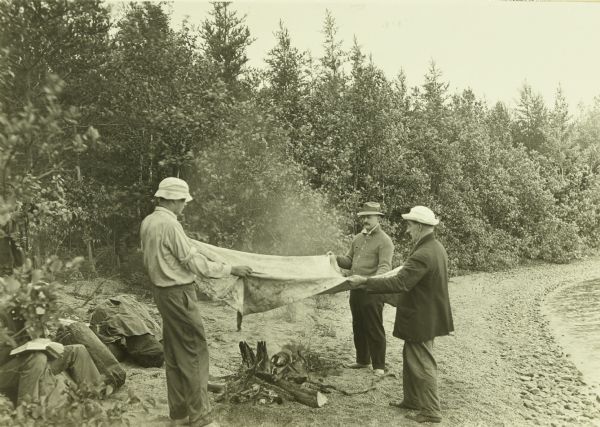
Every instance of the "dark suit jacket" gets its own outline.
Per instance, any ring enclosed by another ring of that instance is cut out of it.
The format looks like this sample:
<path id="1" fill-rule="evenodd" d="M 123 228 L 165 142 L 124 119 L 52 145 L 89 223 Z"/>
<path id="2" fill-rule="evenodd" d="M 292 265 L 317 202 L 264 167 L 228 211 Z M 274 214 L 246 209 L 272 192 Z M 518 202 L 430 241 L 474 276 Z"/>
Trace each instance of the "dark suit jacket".
<path id="1" fill-rule="evenodd" d="M 448 291 L 448 258 L 445 249 L 441 243 L 437 241 L 432 233 L 422 238 L 415 246 L 397 275 L 389 278 L 369 278 L 366 283 L 366 287 L 369 293 L 403 293 L 397 306 L 395 323 L 393 335 L 404 340 L 418 342 L 425 342 L 437 336 L 449 335 L 454 329 Z"/>

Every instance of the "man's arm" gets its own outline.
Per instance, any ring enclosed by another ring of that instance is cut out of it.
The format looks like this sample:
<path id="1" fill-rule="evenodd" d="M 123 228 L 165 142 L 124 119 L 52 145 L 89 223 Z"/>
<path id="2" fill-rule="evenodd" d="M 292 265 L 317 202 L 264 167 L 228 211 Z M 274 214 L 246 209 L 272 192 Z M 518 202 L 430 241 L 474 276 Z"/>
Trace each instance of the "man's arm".
<path id="1" fill-rule="evenodd" d="M 378 258 L 379 262 L 377 270 L 375 275 L 383 274 L 391 270 L 392 260 L 394 250 L 394 246 L 391 240 L 386 238 L 382 244 L 378 248 Z"/>
<path id="2" fill-rule="evenodd" d="M 385 278 L 368 278 L 363 287 L 370 293 L 397 293 L 410 291 L 422 278 L 428 272 L 428 267 L 424 260 L 414 257 L 409 257 L 396 276 Z"/>
<path id="3" fill-rule="evenodd" d="M 196 248 L 191 245 L 181 226 L 169 227 L 165 241 L 168 247 L 176 258 L 191 271 L 198 276 L 213 278 L 221 278 L 231 275 L 233 269 L 230 265 L 211 261 L 203 255 L 198 252 Z"/>
<path id="4" fill-rule="evenodd" d="M 340 255 L 336 256 L 336 259 L 338 266 L 344 269 L 350 270 L 352 267 L 353 257 L 354 239 L 351 244 L 350 248 L 346 255 Z"/>

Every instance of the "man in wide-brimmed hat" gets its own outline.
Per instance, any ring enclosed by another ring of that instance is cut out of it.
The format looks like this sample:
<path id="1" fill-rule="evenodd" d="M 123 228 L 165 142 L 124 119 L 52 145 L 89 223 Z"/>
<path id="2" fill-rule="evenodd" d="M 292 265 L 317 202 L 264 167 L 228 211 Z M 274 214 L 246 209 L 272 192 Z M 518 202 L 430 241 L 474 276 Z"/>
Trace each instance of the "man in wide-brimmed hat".
<path id="1" fill-rule="evenodd" d="M 363 290 L 350 290 L 350 306 L 352 317 L 353 335 L 356 352 L 356 362 L 346 366 L 353 369 L 368 368 L 371 364 L 375 375 L 383 375 L 385 371 L 386 339 L 383 323 L 383 301 L 380 297 L 368 294 Z M 349 250 L 346 255 L 336 257 L 338 265 L 342 268 L 350 270 L 353 275 L 372 276 L 390 271 L 394 247 L 391 239 L 381 228 L 379 220 L 383 214 L 379 203 L 373 202 L 364 203 L 358 213 L 363 225 L 363 230 L 355 236 Z"/>
<path id="2" fill-rule="evenodd" d="M 404 409 L 420 410 L 416 417 L 406 416 L 419 422 L 441 422 L 441 411 L 437 385 L 437 365 L 433 352 L 434 337 L 447 335 L 454 330 L 448 291 L 448 259 L 446 251 L 442 244 L 434 238 L 434 228 L 439 222 L 431 210 L 423 206 L 414 206 L 408 214 L 401 215 L 407 222 L 407 230 L 414 244 L 413 249 L 396 276 L 384 278 L 372 278 L 356 275 L 349 278 L 355 289 L 364 289 L 370 293 L 405 293 L 408 298 L 401 298 L 397 309 L 393 335 L 404 340 L 403 357 L 403 400 L 399 402 L 391 402 L 390 405 Z"/>
<path id="3" fill-rule="evenodd" d="M 163 320 L 163 340 L 166 369 L 167 388 L 170 417 L 174 424 L 184 423 L 196 427 L 213 424 L 211 417 L 211 408 L 207 391 L 209 375 L 209 361 L 208 348 L 195 286 L 195 276 L 217 278 L 232 275 L 244 277 L 252 271 L 249 266 L 233 266 L 211 261 L 197 251 L 187 236 L 177 218 L 182 212 L 187 202 L 192 200 L 187 183 L 181 179 L 169 176 L 161 181 L 155 195 L 158 200 L 158 207 L 142 221 L 140 233 L 145 266 L 153 285 L 154 299 Z"/>

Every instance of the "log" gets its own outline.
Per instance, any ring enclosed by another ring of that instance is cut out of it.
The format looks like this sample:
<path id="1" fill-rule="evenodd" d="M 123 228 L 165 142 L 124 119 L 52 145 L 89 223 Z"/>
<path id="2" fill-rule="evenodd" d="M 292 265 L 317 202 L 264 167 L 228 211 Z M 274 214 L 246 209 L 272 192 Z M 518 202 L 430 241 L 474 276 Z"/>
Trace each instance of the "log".
<path id="1" fill-rule="evenodd" d="M 247 372 L 262 383 L 265 384 L 274 391 L 305 405 L 316 408 L 322 407 L 327 401 L 327 397 L 318 390 L 302 388 L 295 384 L 286 380 L 279 378 L 271 372 L 271 362 L 281 363 L 285 362 L 289 364 L 292 356 L 290 351 L 284 351 L 277 354 L 280 356 L 272 360 L 269 358 L 265 341 L 258 341 L 256 355 L 248 344 L 244 341 L 240 341 L 239 346 L 242 357 L 243 364 L 248 368 Z"/>
<path id="2" fill-rule="evenodd" d="M 256 372 L 255 376 L 266 382 L 284 390 L 289 395 L 293 396 L 294 400 L 307 406 L 316 408 L 320 408 L 327 403 L 327 396 L 316 390 L 301 388 L 294 384 L 284 380 L 275 378 L 273 375 L 260 372 Z"/>
<path id="3" fill-rule="evenodd" d="M 250 346 L 244 341 L 240 341 L 239 346 L 243 364 L 250 368 L 254 368 L 256 364 L 256 358 L 254 352 Z"/>
<path id="4" fill-rule="evenodd" d="M 100 373 L 104 375 L 108 383 L 112 385 L 115 390 L 124 384 L 126 377 L 126 373 L 112 353 L 87 325 L 81 322 L 75 322 L 70 324 L 61 326 L 57 333 L 56 340 L 64 345 L 81 344 L 85 346 Z"/>
<path id="5" fill-rule="evenodd" d="M 256 362 L 256 367 L 257 371 L 271 373 L 271 365 L 265 341 L 260 341 L 257 343 Z"/>

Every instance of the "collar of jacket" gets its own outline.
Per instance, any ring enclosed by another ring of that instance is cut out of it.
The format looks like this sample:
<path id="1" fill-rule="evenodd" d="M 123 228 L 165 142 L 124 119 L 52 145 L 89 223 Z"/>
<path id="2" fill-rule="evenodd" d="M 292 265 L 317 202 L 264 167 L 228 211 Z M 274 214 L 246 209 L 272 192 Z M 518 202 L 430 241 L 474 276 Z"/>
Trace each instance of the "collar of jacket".
<path id="1" fill-rule="evenodd" d="M 175 213 L 168 209 L 161 206 L 158 206 L 154 208 L 156 212 L 161 212 L 166 214 L 177 220 L 177 216 Z"/>
<path id="2" fill-rule="evenodd" d="M 411 251 L 411 254 L 415 252 L 418 248 L 426 242 L 435 239 L 434 233 L 432 232 L 423 237 L 416 243 Z"/>
<path id="3" fill-rule="evenodd" d="M 376 224 L 376 226 L 371 229 L 371 230 L 367 232 L 366 229 L 363 228 L 361 232 L 363 234 L 367 236 L 377 233 L 380 229 L 380 224 Z"/>

